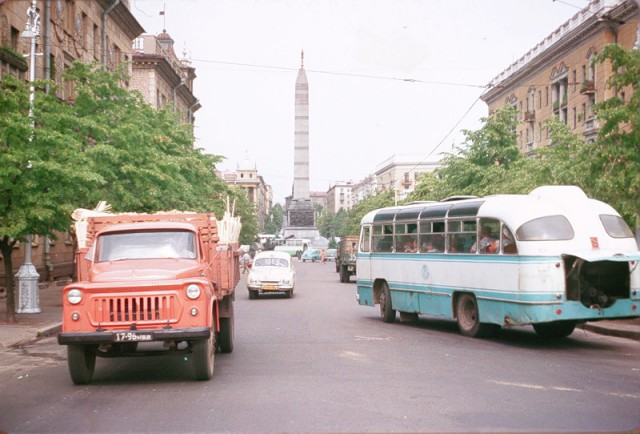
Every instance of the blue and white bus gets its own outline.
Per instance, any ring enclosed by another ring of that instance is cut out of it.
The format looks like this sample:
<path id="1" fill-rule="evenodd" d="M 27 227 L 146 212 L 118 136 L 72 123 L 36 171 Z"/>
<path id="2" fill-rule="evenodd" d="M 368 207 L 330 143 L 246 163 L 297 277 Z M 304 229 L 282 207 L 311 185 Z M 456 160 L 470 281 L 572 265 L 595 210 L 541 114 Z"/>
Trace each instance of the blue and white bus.
<path id="1" fill-rule="evenodd" d="M 362 218 L 357 265 L 357 299 L 360 305 L 374 306 L 379 303 L 381 317 L 386 322 L 394 322 L 398 310 L 402 320 L 414 320 L 420 314 L 456 319 L 461 334 L 474 337 L 488 336 L 503 326 L 531 324 L 539 335 L 547 337 L 564 337 L 570 335 L 579 322 L 638 317 L 640 313 L 640 253 L 632 232 L 618 213 L 607 204 L 587 197 L 580 188 L 572 186 L 542 186 L 525 195 L 500 195 L 484 197 L 457 197 L 438 202 L 424 202 L 375 210 Z"/>

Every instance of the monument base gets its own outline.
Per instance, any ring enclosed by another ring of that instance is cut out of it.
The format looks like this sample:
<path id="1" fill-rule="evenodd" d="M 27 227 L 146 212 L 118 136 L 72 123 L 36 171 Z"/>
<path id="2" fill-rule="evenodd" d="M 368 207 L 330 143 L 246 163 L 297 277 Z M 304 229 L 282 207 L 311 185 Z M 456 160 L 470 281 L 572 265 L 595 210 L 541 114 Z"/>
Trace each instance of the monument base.
<path id="1" fill-rule="evenodd" d="M 309 239 L 313 243 L 314 240 L 320 237 L 320 234 L 318 229 L 314 227 L 286 227 L 284 231 L 284 238 L 290 238 Z"/>

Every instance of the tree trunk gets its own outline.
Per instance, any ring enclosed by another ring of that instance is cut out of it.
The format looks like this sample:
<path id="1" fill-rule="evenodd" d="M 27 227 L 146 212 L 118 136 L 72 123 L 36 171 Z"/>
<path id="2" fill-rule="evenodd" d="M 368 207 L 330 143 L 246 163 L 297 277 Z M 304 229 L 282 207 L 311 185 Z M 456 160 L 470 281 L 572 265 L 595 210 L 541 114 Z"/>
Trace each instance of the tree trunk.
<path id="1" fill-rule="evenodd" d="M 16 323 L 14 288 L 14 279 L 12 263 L 12 256 L 13 248 L 16 242 L 16 241 L 5 235 L 0 241 L 0 252 L 2 253 L 4 265 L 5 275 L 6 301 L 6 321 L 12 323 Z"/>

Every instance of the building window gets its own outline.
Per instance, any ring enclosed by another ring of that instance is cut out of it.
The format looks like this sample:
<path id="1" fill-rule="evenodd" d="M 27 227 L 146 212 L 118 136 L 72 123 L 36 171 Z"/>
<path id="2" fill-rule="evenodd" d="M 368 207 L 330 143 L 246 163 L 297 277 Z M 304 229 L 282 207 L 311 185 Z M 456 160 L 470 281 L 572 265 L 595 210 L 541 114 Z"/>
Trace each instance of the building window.
<path id="1" fill-rule="evenodd" d="M 549 103 L 549 90 L 548 86 L 546 87 L 545 88 L 545 107 L 548 107 Z"/>
<path id="2" fill-rule="evenodd" d="M 575 107 L 573 107 L 572 110 L 572 118 L 573 128 L 575 129 L 577 126 L 577 112 Z"/>
<path id="3" fill-rule="evenodd" d="M 100 60 L 101 58 L 101 54 L 100 56 L 101 51 L 100 34 L 98 26 L 95 23 L 93 26 L 93 55 L 96 60 Z"/>
<path id="4" fill-rule="evenodd" d="M 541 109 L 542 107 L 542 90 L 538 91 L 538 109 Z"/>
<path id="5" fill-rule="evenodd" d="M 576 90 L 577 75 L 577 71 L 574 69 L 572 72 L 572 83 L 571 88 L 572 86 L 572 92 L 575 92 Z"/>

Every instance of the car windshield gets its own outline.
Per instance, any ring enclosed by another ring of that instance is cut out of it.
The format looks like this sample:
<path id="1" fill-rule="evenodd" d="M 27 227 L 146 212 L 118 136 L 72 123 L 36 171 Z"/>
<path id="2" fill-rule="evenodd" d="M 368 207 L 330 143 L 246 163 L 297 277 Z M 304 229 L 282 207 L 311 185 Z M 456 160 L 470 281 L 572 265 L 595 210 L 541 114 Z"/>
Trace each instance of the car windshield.
<path id="1" fill-rule="evenodd" d="M 110 233 L 100 236 L 97 242 L 97 249 L 96 262 L 102 262 L 136 259 L 160 259 L 164 258 L 187 259 L 196 259 L 196 250 L 195 233 L 188 231 L 165 231 L 120 232 L 116 233 Z"/>
<path id="2" fill-rule="evenodd" d="M 285 258 L 270 257 L 265 258 L 259 258 L 254 261 L 253 266 L 256 267 L 266 266 L 283 267 L 288 267 L 288 262 Z"/>

